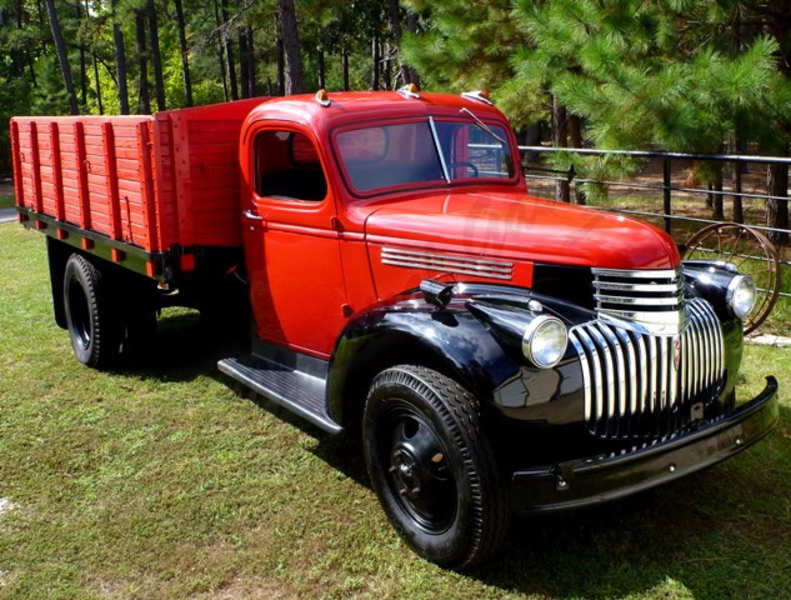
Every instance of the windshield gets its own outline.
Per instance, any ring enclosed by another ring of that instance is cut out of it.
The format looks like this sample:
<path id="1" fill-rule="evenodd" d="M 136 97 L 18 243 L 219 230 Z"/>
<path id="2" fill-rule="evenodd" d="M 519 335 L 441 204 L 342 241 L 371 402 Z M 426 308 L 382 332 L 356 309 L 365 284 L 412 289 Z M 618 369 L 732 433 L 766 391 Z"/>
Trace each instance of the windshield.
<path id="1" fill-rule="evenodd" d="M 444 120 L 428 120 L 375 126 L 338 132 L 336 136 L 336 146 L 351 185 L 356 191 L 366 193 L 381 189 L 425 183 L 443 184 L 479 180 L 508 180 L 514 177 L 514 165 L 505 129 L 501 125 L 487 124 L 483 127 L 474 121 Z"/>

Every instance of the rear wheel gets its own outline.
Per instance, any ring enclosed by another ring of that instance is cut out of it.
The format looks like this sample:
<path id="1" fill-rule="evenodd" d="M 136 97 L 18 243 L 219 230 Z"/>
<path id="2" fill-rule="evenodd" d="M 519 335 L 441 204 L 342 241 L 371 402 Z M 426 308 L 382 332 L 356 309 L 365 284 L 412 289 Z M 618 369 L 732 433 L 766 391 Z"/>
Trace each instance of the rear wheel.
<path id="1" fill-rule="evenodd" d="M 94 368 L 107 368 L 117 356 L 119 349 L 119 328 L 112 314 L 113 307 L 104 288 L 105 281 L 101 272 L 85 258 L 77 254 L 72 254 L 66 263 L 63 288 L 65 316 L 74 354 L 81 363 Z"/>
<path id="2" fill-rule="evenodd" d="M 383 371 L 374 379 L 365 406 L 362 431 L 367 468 L 374 488 L 384 509 L 398 533 L 420 556 L 446 567 L 469 568 L 490 558 L 505 538 L 509 513 L 501 473 L 492 449 L 481 428 L 478 401 L 458 383 L 430 369 L 412 366 L 399 366 Z"/>

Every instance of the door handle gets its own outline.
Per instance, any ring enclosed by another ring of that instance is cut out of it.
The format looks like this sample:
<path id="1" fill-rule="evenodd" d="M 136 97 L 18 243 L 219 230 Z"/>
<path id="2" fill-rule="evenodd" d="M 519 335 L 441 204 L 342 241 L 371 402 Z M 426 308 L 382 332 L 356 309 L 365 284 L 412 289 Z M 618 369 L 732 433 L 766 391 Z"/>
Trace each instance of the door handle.
<path id="1" fill-rule="evenodd" d="M 250 210 L 246 210 L 243 212 L 243 216 L 248 219 L 256 221 L 263 221 L 264 219 L 263 217 L 258 215 Z"/>

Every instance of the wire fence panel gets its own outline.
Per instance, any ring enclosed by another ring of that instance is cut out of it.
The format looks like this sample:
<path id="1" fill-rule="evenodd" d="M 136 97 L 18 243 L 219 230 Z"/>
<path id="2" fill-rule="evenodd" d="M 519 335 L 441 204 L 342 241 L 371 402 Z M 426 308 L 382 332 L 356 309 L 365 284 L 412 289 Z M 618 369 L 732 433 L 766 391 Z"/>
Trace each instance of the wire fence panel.
<path id="1" fill-rule="evenodd" d="M 539 146 L 518 146 L 524 156 L 544 156 L 558 153 L 583 156 L 619 156 L 646 160 L 647 166 L 623 180 L 576 177 L 571 163 L 568 171 L 532 163 L 524 164 L 526 179 L 537 184 L 538 191 L 532 188 L 531 192 L 555 197 L 555 184 L 559 182 L 565 198 L 572 198 L 589 186 L 597 186 L 605 191 L 609 202 L 591 205 L 590 198 L 584 202 L 594 209 L 611 211 L 645 218 L 661 220 L 664 229 L 682 246 L 694 231 L 711 224 L 737 221 L 766 234 L 783 234 L 791 236 L 791 229 L 769 226 L 762 217 L 764 208 L 755 204 L 770 201 L 780 202 L 780 210 L 787 211 L 788 196 L 763 193 L 758 189 L 744 189 L 743 178 L 747 165 L 762 165 L 763 185 L 767 185 L 765 174 L 767 165 L 791 165 L 791 157 L 720 154 L 702 154 L 674 152 L 605 150 L 585 148 L 559 148 Z M 731 165 L 731 189 L 722 189 L 724 177 L 721 173 L 717 186 L 708 183 L 708 187 L 696 187 L 687 183 L 697 164 L 710 163 Z M 791 248 L 779 248 L 783 286 L 780 296 L 785 299 L 791 316 L 791 258 Z M 679 167 L 689 162 L 687 179 L 679 185 Z M 726 198 L 733 198 L 732 219 L 725 219 L 726 208 L 724 202 Z M 637 202 L 632 196 L 625 196 L 631 189 L 641 196 Z M 540 188 L 538 182 L 551 182 L 552 188 Z M 676 230 L 673 223 L 687 224 L 682 231 Z M 611 187 L 623 196 L 609 197 Z M 649 164 L 653 172 L 650 176 L 643 176 Z M 746 260 L 762 260 L 748 256 Z M 743 201 L 748 201 L 750 206 L 744 207 Z M 678 210 L 683 201 L 683 211 Z"/>

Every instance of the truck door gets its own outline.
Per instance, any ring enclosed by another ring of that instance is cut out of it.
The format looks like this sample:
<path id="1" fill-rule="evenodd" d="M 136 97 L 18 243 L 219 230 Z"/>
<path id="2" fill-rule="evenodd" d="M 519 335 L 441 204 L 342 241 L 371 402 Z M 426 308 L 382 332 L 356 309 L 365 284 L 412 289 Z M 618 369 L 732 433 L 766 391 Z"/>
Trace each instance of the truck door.
<path id="1" fill-rule="evenodd" d="M 337 206 L 315 143 L 310 133 L 288 125 L 264 124 L 252 134 L 251 198 L 243 209 L 243 224 L 246 259 L 251 291 L 251 299 L 258 338 L 322 357 L 329 357 L 336 338 L 345 323 L 343 309 L 346 302 L 338 232 L 332 227 Z"/>

